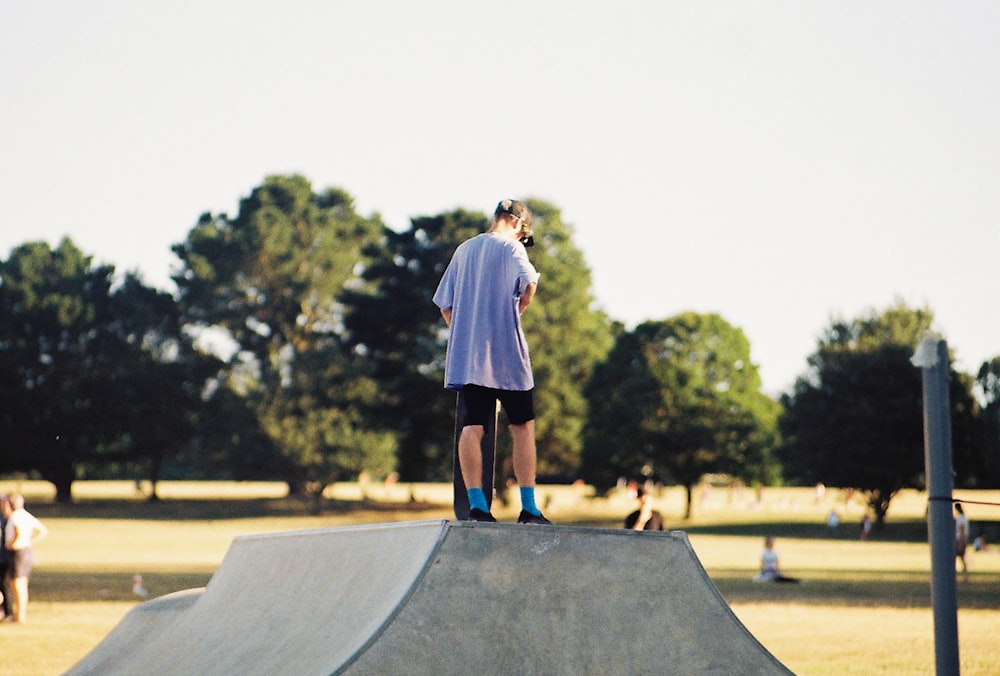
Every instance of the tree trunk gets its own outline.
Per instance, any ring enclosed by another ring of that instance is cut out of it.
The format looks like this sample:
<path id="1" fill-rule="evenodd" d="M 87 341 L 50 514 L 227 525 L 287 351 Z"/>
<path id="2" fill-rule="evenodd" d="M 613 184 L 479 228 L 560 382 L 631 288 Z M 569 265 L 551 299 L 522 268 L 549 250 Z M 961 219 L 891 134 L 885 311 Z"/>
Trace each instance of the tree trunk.
<path id="1" fill-rule="evenodd" d="M 323 514 L 324 500 L 323 493 L 327 485 L 320 482 L 315 482 L 309 486 L 310 496 L 312 499 L 312 513 L 317 516 Z"/>
<path id="2" fill-rule="evenodd" d="M 289 480 L 286 482 L 288 487 L 288 497 L 293 498 L 300 498 L 307 495 L 307 481 L 305 480 L 295 479 L 297 480 Z"/>
<path id="3" fill-rule="evenodd" d="M 159 502 L 159 497 L 157 491 L 158 483 L 162 465 L 163 457 L 162 453 L 157 453 L 151 460 L 150 480 L 151 488 L 151 492 L 149 498 L 148 497 L 149 502 Z"/>
<path id="4" fill-rule="evenodd" d="M 72 487 L 72 478 L 68 477 L 55 477 L 52 481 L 56 489 L 56 493 L 55 500 L 57 504 L 72 504 L 73 500 L 71 491 Z"/>
<path id="5" fill-rule="evenodd" d="M 880 531 L 884 524 L 886 514 L 893 496 L 895 492 L 890 489 L 874 489 L 869 494 L 868 504 L 872 510 L 874 517 L 874 528 Z"/>

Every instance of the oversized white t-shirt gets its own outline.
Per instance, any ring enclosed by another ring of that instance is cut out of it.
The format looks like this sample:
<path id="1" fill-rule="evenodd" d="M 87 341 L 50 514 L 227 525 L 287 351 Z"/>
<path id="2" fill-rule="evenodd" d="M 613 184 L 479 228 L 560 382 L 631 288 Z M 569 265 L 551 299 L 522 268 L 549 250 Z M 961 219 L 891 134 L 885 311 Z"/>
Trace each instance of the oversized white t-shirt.
<path id="1" fill-rule="evenodd" d="M 538 282 L 539 274 L 529 260 L 524 246 L 519 241 L 488 232 L 465 241 L 456 250 L 434 294 L 433 301 L 440 309 L 452 311 L 445 372 L 445 388 L 457 390 L 468 383 L 502 390 L 525 391 L 534 387 L 529 354 L 518 311 L 519 298 L 529 284 Z"/>

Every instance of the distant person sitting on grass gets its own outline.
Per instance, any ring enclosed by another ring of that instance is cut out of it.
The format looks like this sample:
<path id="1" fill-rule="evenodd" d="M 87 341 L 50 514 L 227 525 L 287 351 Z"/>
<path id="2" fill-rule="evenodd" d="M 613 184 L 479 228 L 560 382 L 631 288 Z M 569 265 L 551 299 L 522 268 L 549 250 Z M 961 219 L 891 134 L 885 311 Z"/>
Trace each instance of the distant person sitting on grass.
<path id="1" fill-rule="evenodd" d="M 662 514 L 658 511 L 653 509 L 650 500 L 648 493 L 645 489 L 641 487 L 637 489 L 637 498 L 639 502 L 639 508 L 628 515 L 625 521 L 625 528 L 632 530 L 637 530 L 660 531 L 664 530 Z"/>
<path id="2" fill-rule="evenodd" d="M 761 555 L 760 571 L 752 580 L 756 582 L 799 583 L 799 579 L 786 576 L 782 574 L 779 565 L 779 556 L 777 552 L 774 548 L 774 536 L 769 536 L 765 538 L 765 547 Z"/>

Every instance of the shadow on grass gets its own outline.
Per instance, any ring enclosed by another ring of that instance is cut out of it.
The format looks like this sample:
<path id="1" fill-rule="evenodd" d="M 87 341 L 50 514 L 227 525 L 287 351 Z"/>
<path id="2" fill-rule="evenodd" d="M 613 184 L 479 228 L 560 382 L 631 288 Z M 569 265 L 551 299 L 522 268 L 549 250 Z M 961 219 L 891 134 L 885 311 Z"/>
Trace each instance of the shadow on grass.
<path id="1" fill-rule="evenodd" d="M 797 603 L 811 605 L 911 608 L 931 608 L 930 585 L 929 575 L 919 573 L 889 574 L 879 571 L 851 571 L 843 574 L 816 572 L 802 578 L 802 584 L 753 583 L 748 577 L 745 570 L 712 570 L 708 574 L 728 603 Z M 958 608 L 994 609 L 1000 606 L 1000 576 L 990 573 L 970 574 L 969 582 L 960 582 L 957 587 Z"/>
<path id="2" fill-rule="evenodd" d="M 708 571 L 711 579 L 729 604 L 772 603 L 832 606 L 916 608 L 931 608 L 928 575 L 920 573 L 887 573 L 880 571 L 813 571 L 804 576 L 801 584 L 753 583 L 745 570 L 718 569 Z M 32 598 L 53 602 L 137 601 L 145 600 L 132 592 L 133 576 L 137 571 L 125 569 L 95 572 L 72 570 L 49 569 L 37 571 L 32 577 Z M 205 587 L 209 582 L 214 571 L 201 569 L 180 571 L 141 571 L 144 584 L 151 598 L 182 590 Z M 972 573 L 968 582 L 958 583 L 958 607 L 991 610 L 1000 607 L 1000 575 L 989 573 Z"/>
<path id="3" fill-rule="evenodd" d="M 860 530 L 848 525 L 842 525 L 831 533 L 824 527 L 808 523 L 783 522 L 755 524 L 750 523 L 730 524 L 694 525 L 688 528 L 680 528 L 690 533 L 730 536 L 750 536 L 763 538 L 769 534 L 781 539 L 788 538 L 840 540 L 844 541 L 860 539 Z M 927 542 L 927 526 L 924 520 L 907 519 L 888 522 L 872 532 L 870 540 L 888 542 Z"/>
<path id="4" fill-rule="evenodd" d="M 45 569 L 35 571 L 31 578 L 31 600 L 54 602 L 141 601 L 178 591 L 206 586 L 214 571 L 154 572 L 142 571 L 143 584 L 149 595 L 144 598 L 133 593 L 133 576 L 140 571 L 126 569 L 96 572 Z"/>
<path id="5" fill-rule="evenodd" d="M 842 525 L 831 533 L 826 528 L 812 523 L 771 521 L 759 523 L 746 522 L 734 523 L 711 523 L 707 524 L 696 522 L 688 524 L 681 521 L 672 521 L 667 524 L 668 530 L 680 530 L 690 534 L 763 538 L 768 535 L 783 539 L 820 539 L 838 541 L 858 541 L 860 536 L 859 530 L 850 525 Z M 879 529 L 873 531 L 870 540 L 875 542 L 926 543 L 928 538 L 926 521 L 919 519 L 898 519 L 886 523 Z M 589 520 L 577 521 L 574 525 L 608 528 L 622 528 L 622 520 Z M 976 532 L 1000 530 L 1000 521 L 977 520 L 974 525 Z"/>
<path id="6" fill-rule="evenodd" d="M 438 510 L 448 506 L 413 500 L 400 502 L 364 500 L 352 501 L 329 499 L 295 498 L 288 497 L 273 499 L 161 499 L 156 501 L 111 499 L 105 500 L 78 500 L 71 504 L 35 504 L 30 509 L 38 518 L 129 520 L 171 521 L 180 520 L 223 520 L 255 518 L 339 515 L 360 511 L 375 512 L 411 511 L 418 514 L 424 511 Z"/>

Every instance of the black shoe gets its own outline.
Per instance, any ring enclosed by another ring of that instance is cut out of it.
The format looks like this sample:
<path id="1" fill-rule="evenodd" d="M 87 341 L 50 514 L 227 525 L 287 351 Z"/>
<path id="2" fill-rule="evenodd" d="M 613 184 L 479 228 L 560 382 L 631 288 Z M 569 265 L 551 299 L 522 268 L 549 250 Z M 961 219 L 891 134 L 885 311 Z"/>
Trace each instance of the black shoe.
<path id="1" fill-rule="evenodd" d="M 518 518 L 518 524 L 531 524 L 552 525 L 552 522 L 547 519 L 541 514 L 536 515 L 523 509 Z"/>
<path id="2" fill-rule="evenodd" d="M 469 519 L 470 521 L 483 522 L 497 522 L 490 512 L 484 511 L 477 508 L 470 509 Z"/>

